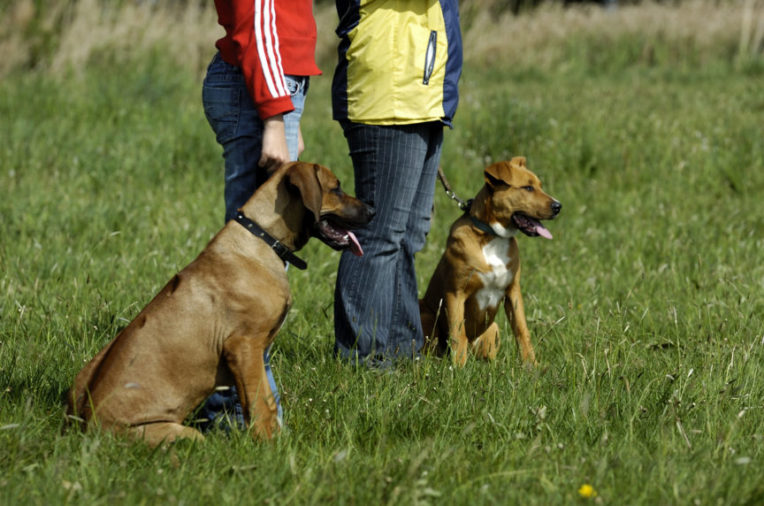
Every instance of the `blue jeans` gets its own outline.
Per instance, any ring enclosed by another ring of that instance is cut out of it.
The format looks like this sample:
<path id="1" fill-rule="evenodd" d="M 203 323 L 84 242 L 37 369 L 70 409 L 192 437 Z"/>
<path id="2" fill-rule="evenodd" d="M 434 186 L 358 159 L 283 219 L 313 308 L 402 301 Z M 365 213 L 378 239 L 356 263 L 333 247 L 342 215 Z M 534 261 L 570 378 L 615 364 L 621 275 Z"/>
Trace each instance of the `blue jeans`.
<path id="1" fill-rule="evenodd" d="M 226 222 L 234 217 L 237 209 L 242 206 L 268 177 L 266 170 L 257 166 L 261 153 L 264 124 L 260 118 L 246 87 L 245 81 L 240 69 L 227 63 L 217 54 L 208 67 L 206 76 L 204 80 L 202 96 L 205 114 L 216 135 L 217 142 L 223 147 L 223 156 L 225 160 L 225 183 L 224 196 L 226 209 L 225 218 Z M 295 110 L 284 115 L 285 128 L 290 158 L 296 161 L 298 154 L 298 137 L 299 125 L 309 85 L 309 78 L 305 76 L 286 76 L 286 81 Z"/>
<path id="2" fill-rule="evenodd" d="M 443 137 L 443 126 L 439 122 L 394 126 L 378 126 L 344 122 L 343 126 L 354 167 L 356 196 L 374 207 L 377 213 L 370 224 L 355 232 L 365 252 L 360 258 L 346 251 L 341 255 L 335 289 L 335 354 L 352 361 L 372 365 L 378 361 L 415 356 L 424 344 L 418 302 L 417 282 L 414 267 L 414 254 L 423 248 L 430 225 L 434 190 Z"/>
<path id="3" fill-rule="evenodd" d="M 216 135 L 217 142 L 222 145 L 225 164 L 225 184 L 224 193 L 226 222 L 233 218 L 238 208 L 242 206 L 268 177 L 267 172 L 257 165 L 261 154 L 264 125 L 258 114 L 247 88 L 240 68 L 228 64 L 217 53 L 209 64 L 203 86 L 202 98 L 206 117 Z M 310 79 L 306 76 L 287 76 L 286 80 L 294 108 L 292 112 L 284 115 L 285 131 L 291 160 L 296 160 L 298 155 L 298 138 L 299 126 Z M 203 429 L 209 428 L 224 415 L 230 416 L 238 426 L 244 427 L 244 420 L 235 387 L 226 390 L 214 392 L 202 406 L 196 417 L 209 421 L 201 423 Z M 269 383 L 277 405 L 279 424 L 283 417 L 278 390 L 270 366 L 268 349 L 265 353 L 265 368 Z"/>

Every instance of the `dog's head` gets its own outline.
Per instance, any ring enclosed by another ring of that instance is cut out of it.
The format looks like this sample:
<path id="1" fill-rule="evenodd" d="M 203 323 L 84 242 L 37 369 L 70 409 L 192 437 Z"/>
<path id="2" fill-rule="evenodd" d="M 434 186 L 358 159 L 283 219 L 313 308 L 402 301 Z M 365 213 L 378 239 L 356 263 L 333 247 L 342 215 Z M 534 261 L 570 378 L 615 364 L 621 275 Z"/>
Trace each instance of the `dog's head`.
<path id="1" fill-rule="evenodd" d="M 522 157 L 515 157 L 510 160 L 495 163 L 486 168 L 484 174 L 486 182 L 486 189 L 489 196 L 491 217 L 496 223 L 489 223 L 494 229 L 498 226 L 508 230 L 519 230 L 529 236 L 540 236 L 551 239 L 552 235 L 540 222 L 540 220 L 552 219 L 561 211 L 561 203 L 543 191 L 539 178 L 526 168 L 526 159 Z"/>
<path id="2" fill-rule="evenodd" d="M 308 233 L 297 243 L 302 244 L 311 236 L 316 237 L 331 247 L 337 250 L 349 249 L 358 256 L 363 255 L 363 250 L 352 230 L 365 225 L 371 221 L 375 213 L 373 208 L 354 197 L 344 193 L 336 176 L 326 167 L 316 164 L 301 162 L 295 162 L 287 168 L 285 178 L 291 186 L 299 191 L 305 211 L 301 229 Z"/>

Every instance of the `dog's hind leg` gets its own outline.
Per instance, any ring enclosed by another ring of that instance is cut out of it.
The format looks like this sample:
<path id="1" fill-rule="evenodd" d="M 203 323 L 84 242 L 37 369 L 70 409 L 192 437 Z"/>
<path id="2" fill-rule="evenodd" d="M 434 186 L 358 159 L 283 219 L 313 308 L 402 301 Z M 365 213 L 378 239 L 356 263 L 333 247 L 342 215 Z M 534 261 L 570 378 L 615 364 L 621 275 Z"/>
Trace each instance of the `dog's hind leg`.
<path id="1" fill-rule="evenodd" d="M 255 338 L 235 336 L 228 338 L 224 346 L 224 351 L 228 365 L 234 377 L 245 419 L 253 436 L 271 438 L 278 428 L 278 410 L 276 400 L 267 377 L 264 358 L 265 348 L 256 344 L 267 340 Z"/>
<path id="2" fill-rule="evenodd" d="M 170 443 L 178 439 L 183 438 L 194 440 L 204 440 L 204 436 L 196 429 L 172 422 L 157 422 L 131 427 L 125 430 L 126 433 L 138 439 L 142 439 L 150 446 L 155 447 L 161 444 Z"/>
<path id="3" fill-rule="evenodd" d="M 66 414 L 68 422 L 78 421 L 83 430 L 87 419 L 91 417 L 92 407 L 90 404 L 92 400 L 89 395 L 89 390 L 94 378 L 97 374 L 101 364 L 117 338 L 115 338 L 100 350 L 96 355 L 77 375 L 73 385 L 67 394 L 66 398 L 67 406 Z"/>
<path id="4" fill-rule="evenodd" d="M 499 328 L 496 322 L 493 322 L 484 333 L 472 342 L 472 349 L 477 357 L 487 360 L 494 360 L 500 347 Z"/>

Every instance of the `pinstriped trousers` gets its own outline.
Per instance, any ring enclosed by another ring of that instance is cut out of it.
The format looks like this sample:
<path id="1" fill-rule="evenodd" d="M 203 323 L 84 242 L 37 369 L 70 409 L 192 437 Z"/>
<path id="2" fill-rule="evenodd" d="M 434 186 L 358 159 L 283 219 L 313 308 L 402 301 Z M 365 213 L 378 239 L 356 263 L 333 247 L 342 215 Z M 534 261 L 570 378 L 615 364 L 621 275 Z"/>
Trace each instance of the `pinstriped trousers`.
<path id="1" fill-rule="evenodd" d="M 349 146 L 354 168 L 356 197 L 374 206 L 376 214 L 370 224 L 355 232 L 365 252 L 360 258 L 345 250 L 341 256 L 336 283 L 334 308 L 335 328 L 335 353 L 339 356 L 359 363 L 400 358 L 413 358 L 424 344 L 419 311 L 417 282 L 414 267 L 414 254 L 421 250 L 429 231 L 435 182 L 443 138 L 443 125 L 438 122 L 390 126 L 380 126 L 343 122 L 343 129 Z"/>

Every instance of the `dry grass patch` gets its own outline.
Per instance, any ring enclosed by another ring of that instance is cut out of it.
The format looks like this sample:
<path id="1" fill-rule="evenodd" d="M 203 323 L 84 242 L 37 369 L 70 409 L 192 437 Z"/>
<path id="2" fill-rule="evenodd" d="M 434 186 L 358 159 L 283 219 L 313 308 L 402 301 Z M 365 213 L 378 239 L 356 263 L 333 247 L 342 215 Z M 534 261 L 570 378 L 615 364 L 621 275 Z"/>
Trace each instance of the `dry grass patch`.
<path id="1" fill-rule="evenodd" d="M 496 15 L 494 10 L 487 8 L 494 1 L 488 0 L 468 11 L 464 33 L 465 60 L 486 63 L 498 60 L 528 66 L 551 68 L 565 63 L 571 42 L 580 40 L 594 42 L 586 45 L 592 50 L 605 50 L 624 38 L 637 39 L 643 42 L 642 58 L 654 58 L 654 47 L 657 42 L 670 47 L 692 49 L 704 59 L 718 56 L 730 51 L 761 57 L 764 40 L 764 0 L 747 0 L 743 2 L 715 2 L 704 0 L 661 4 L 647 3 L 605 9 L 595 6 L 564 8 L 559 4 L 549 3 L 517 17 L 508 12 Z"/>
<path id="2" fill-rule="evenodd" d="M 761 57 L 764 46 L 764 0 L 745 0 L 741 2 L 716 2 L 702 0 L 671 4 L 647 3 L 610 9 L 588 6 L 564 8 L 558 3 L 547 3 L 536 9 L 516 16 L 509 12 L 497 13 L 496 0 L 484 0 L 462 6 L 465 60 L 471 64 L 487 65 L 499 62 L 545 69 L 581 63 L 576 56 L 597 59 L 597 53 L 614 51 L 619 41 L 629 40 L 629 51 L 620 60 L 650 62 L 656 58 L 670 61 L 687 58 L 690 53 L 699 63 L 719 57 Z M 170 4 L 132 1 L 106 2 L 102 0 L 54 0 L 42 3 L 31 0 L 20 0 L 9 4 L 0 22 L 0 76 L 19 68 L 33 68 L 59 74 L 68 69 L 81 69 L 95 58 L 107 58 L 120 63 L 146 50 L 158 50 L 182 67 L 202 72 L 214 50 L 213 45 L 222 32 L 212 3 L 191 2 Z M 330 73 L 334 63 L 337 38 L 334 31 L 337 21 L 334 3 L 328 2 L 315 7 L 319 35 L 317 57 L 325 72 Z M 668 47 L 668 55 L 655 54 Z"/>

